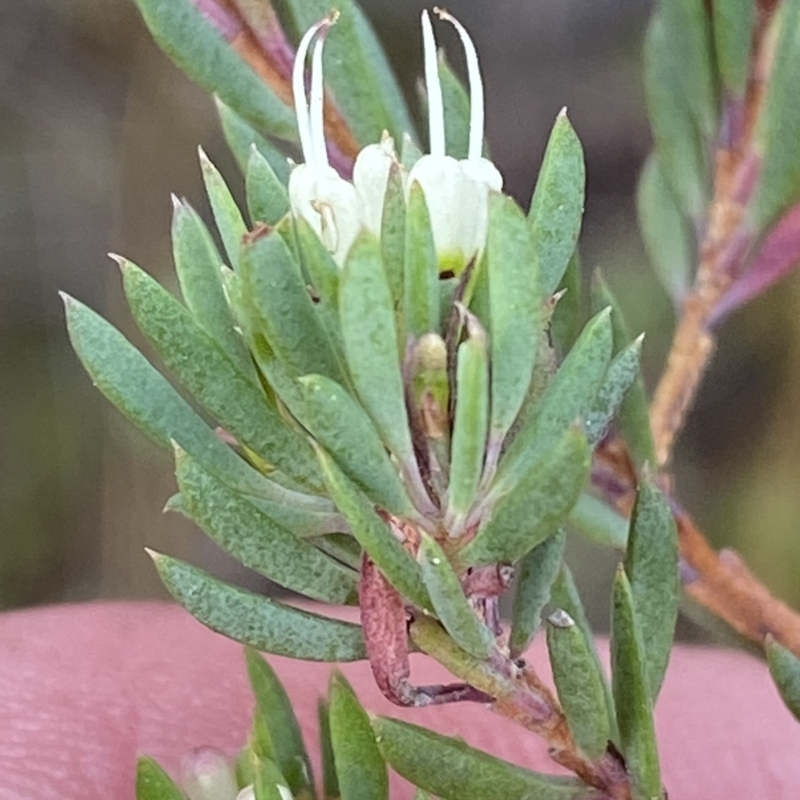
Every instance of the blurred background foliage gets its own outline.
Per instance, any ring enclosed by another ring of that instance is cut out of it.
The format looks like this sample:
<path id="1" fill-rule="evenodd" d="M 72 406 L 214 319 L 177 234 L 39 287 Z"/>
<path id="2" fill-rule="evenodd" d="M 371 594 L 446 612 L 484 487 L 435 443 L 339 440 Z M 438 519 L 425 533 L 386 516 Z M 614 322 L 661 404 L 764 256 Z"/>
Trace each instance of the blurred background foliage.
<path id="1" fill-rule="evenodd" d="M 224 145 L 211 100 L 177 71 L 152 43 L 132 3 L 121 0 L 0 0 L 0 608 L 88 598 L 165 596 L 143 547 L 147 544 L 206 567 L 224 577 L 242 579 L 233 565 L 184 519 L 160 511 L 174 487 L 171 459 L 146 441 L 91 386 L 67 342 L 57 290 L 63 289 L 103 312 L 138 343 L 143 345 L 124 309 L 118 274 L 104 253 L 120 251 L 168 284 L 173 283 L 169 238 L 170 191 L 185 197 L 208 218 L 195 149 L 200 143 L 237 189 L 238 172 Z M 668 348 L 673 320 L 669 303 L 646 261 L 636 229 L 633 199 L 637 175 L 649 147 L 640 72 L 641 40 L 650 9 L 646 0 L 453 0 L 449 7 L 473 33 L 480 54 L 487 88 L 487 126 L 494 159 L 505 176 L 507 189 L 526 205 L 552 122 L 565 104 L 587 152 L 588 200 L 581 247 L 586 270 L 601 266 L 623 303 L 631 329 L 646 330 L 645 371 L 652 385 Z M 724 323 L 717 356 L 677 450 L 678 493 L 716 545 L 736 548 L 774 591 L 793 604 L 800 605 L 800 490 L 800 280 L 796 275 Z M 423 2 L 362 0 L 414 105 L 422 63 L 418 18 Z M 614 555 L 574 546 L 572 560 L 597 624 L 605 625 Z M 437 31 L 453 62 L 463 71 L 460 48 L 447 29 Z"/>

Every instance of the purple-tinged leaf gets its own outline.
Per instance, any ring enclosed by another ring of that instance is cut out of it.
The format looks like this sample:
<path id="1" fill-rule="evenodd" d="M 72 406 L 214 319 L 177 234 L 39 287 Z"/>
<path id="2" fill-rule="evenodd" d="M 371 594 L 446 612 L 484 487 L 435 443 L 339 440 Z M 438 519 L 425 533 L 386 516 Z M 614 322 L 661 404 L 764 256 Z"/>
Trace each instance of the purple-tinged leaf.
<path id="1" fill-rule="evenodd" d="M 718 323 L 736 308 L 747 303 L 787 276 L 800 262 L 800 203 L 790 210 L 769 234 L 749 267 L 721 299 L 714 311 L 712 323 Z"/>

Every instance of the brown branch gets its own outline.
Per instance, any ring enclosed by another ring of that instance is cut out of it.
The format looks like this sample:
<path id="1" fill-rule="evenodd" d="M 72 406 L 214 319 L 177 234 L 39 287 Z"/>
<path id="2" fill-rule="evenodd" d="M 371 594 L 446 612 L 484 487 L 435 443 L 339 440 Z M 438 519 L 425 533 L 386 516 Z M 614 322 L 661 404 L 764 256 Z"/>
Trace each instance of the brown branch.
<path id="1" fill-rule="evenodd" d="M 729 122 L 742 121 L 732 141 L 717 148 L 714 182 L 714 196 L 708 208 L 708 220 L 699 249 L 699 265 L 694 287 L 685 299 L 665 369 L 655 392 L 649 413 L 662 485 L 670 496 L 672 479 L 666 469 L 671 459 L 672 449 L 717 346 L 711 327 L 718 302 L 743 270 L 751 241 L 742 223 L 745 208 L 757 176 L 758 160 L 752 145 L 765 83 L 768 79 L 773 55 L 765 31 L 770 8 L 764 7 L 758 24 L 751 76 L 744 107 L 728 107 Z M 710 545 L 689 514 L 674 500 L 673 506 L 678 529 L 684 588 L 688 595 L 746 637 L 762 646 L 768 633 L 800 658 L 800 614 L 772 595 L 735 553 L 729 550 L 718 552 Z M 636 475 L 618 439 L 609 441 L 598 451 L 595 471 L 598 484 L 621 512 L 629 514 L 633 504 Z"/>
<path id="2" fill-rule="evenodd" d="M 800 615 L 772 594 L 747 567 L 739 555 L 728 549 L 718 552 L 711 547 L 688 513 L 678 508 L 675 513 L 682 556 L 685 563 L 683 578 L 684 588 L 688 595 L 711 611 L 744 636 L 762 645 L 768 633 L 800 658 Z"/>
<path id="3" fill-rule="evenodd" d="M 628 776 L 618 754 L 611 748 L 594 762 L 584 754 L 575 741 L 563 710 L 554 694 L 541 680 L 531 667 L 513 660 L 498 650 L 487 660 L 478 659 L 461 650 L 439 624 L 430 618 L 420 615 L 412 623 L 409 630 L 412 639 L 419 649 L 434 658 L 460 679 L 492 698 L 491 709 L 544 738 L 548 743 L 552 760 L 574 773 L 588 785 L 601 791 L 607 800 L 631 800 L 631 789 Z"/>

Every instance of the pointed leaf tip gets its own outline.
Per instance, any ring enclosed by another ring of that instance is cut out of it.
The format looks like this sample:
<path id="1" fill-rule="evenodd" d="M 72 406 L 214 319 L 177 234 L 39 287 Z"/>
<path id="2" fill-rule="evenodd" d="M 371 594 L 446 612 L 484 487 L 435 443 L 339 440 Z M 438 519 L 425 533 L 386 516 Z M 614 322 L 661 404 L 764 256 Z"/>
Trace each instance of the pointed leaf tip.
<path id="1" fill-rule="evenodd" d="M 765 642 L 767 659 L 772 677 L 784 702 L 793 715 L 800 721 L 800 660 L 789 650 L 777 642 L 772 636 L 768 635 Z"/>

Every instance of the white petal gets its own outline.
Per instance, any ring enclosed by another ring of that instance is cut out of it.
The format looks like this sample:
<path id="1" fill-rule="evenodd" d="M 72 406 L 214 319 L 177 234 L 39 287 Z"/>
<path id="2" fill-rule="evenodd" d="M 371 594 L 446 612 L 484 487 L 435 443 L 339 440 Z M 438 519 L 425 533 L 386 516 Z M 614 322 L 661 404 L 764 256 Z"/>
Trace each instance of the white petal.
<path id="1" fill-rule="evenodd" d="M 428 103 L 430 152 L 435 156 L 445 156 L 444 108 L 439 74 L 436 43 L 427 10 L 423 10 L 422 15 L 422 25 L 424 56 L 425 83 Z"/>
<path id="2" fill-rule="evenodd" d="M 459 21 L 445 10 L 434 7 L 434 12 L 442 19 L 450 22 L 456 29 L 464 47 L 468 73 L 470 93 L 470 122 L 468 156 L 469 160 L 476 160 L 480 158 L 482 153 L 484 133 L 484 95 L 483 84 L 476 50 L 473 41 L 466 30 Z"/>
<path id="3" fill-rule="evenodd" d="M 467 159 L 460 162 L 465 173 L 468 177 L 477 182 L 482 183 L 491 191 L 501 191 L 503 186 L 503 178 L 496 166 L 489 160 L 481 157 L 477 159 Z"/>
<path id="4" fill-rule="evenodd" d="M 311 80 L 309 110 L 309 119 L 312 148 L 316 167 L 321 170 L 329 165 L 325 140 L 324 119 L 324 87 L 322 61 L 323 49 L 327 31 L 329 26 L 322 27 L 316 41 L 312 57 Z"/>
<path id="5" fill-rule="evenodd" d="M 380 235 L 385 197 L 391 168 L 397 161 L 392 138 L 385 135 L 380 144 L 369 145 L 361 150 L 356 159 L 353 172 L 353 183 L 359 196 L 362 221 L 366 228 L 376 235 Z"/>
<path id="6" fill-rule="evenodd" d="M 323 85 L 321 65 L 322 49 L 325 32 L 337 21 L 338 13 L 332 13 L 319 21 L 306 31 L 299 44 L 293 65 L 292 78 L 292 89 L 301 148 L 305 162 L 315 164 L 318 160 L 317 155 L 319 148 L 318 141 L 315 146 L 315 129 L 321 125 Z M 305 87 L 305 64 L 308 52 L 315 37 L 321 30 L 323 38 L 319 42 L 312 57 L 312 108 L 310 109 Z M 328 164 L 325 154 L 321 166 Z M 324 154 L 324 133 L 321 139 Z M 320 95 L 315 102 L 315 94 Z"/>
<path id="7" fill-rule="evenodd" d="M 474 218 L 475 210 L 469 211 L 474 199 L 469 196 L 468 185 L 458 160 L 449 156 L 426 155 L 421 157 L 411 169 L 408 177 L 407 194 L 415 181 L 420 185 L 425 195 L 432 226 L 434 240 L 441 269 L 453 269 L 458 272 L 464 267 L 472 254 L 465 251 L 462 222 L 465 212 L 468 218 Z M 471 236 L 467 246 L 473 245 Z"/>
<path id="8" fill-rule="evenodd" d="M 358 195 L 353 185 L 340 177 L 334 169 L 329 167 L 317 182 L 314 204 L 320 217 L 320 237 L 338 265 L 342 266 L 351 247 L 362 228 Z"/>
<path id="9" fill-rule="evenodd" d="M 470 201 L 462 217 L 462 239 L 465 251 L 470 253 L 469 258 L 480 253 L 485 246 L 488 229 L 488 199 L 490 190 L 499 191 L 502 187 L 502 177 L 492 163 L 484 159 L 478 161 L 464 160 L 459 162 L 464 177 L 465 195 L 469 197 Z"/>
<path id="10" fill-rule="evenodd" d="M 313 163 L 314 157 L 310 125 L 308 100 L 305 87 L 305 63 L 309 48 L 315 35 L 322 25 L 322 21 L 307 30 L 299 44 L 293 65 L 292 82 L 293 97 L 300 141 L 304 161 Z"/>
<path id="11" fill-rule="evenodd" d="M 349 249 L 362 227 L 358 195 L 353 185 L 339 176 L 335 169 L 327 167 L 320 172 L 308 164 L 296 166 L 290 175 L 288 189 L 292 213 L 305 219 L 320 238 L 338 264 L 342 265 Z"/>
<path id="12" fill-rule="evenodd" d="M 302 217 L 307 220 L 317 234 L 321 235 L 321 224 L 319 215 L 315 208 L 314 203 L 318 174 L 312 164 L 301 164 L 294 167 L 290 174 L 288 184 L 288 194 L 293 215 Z"/>

